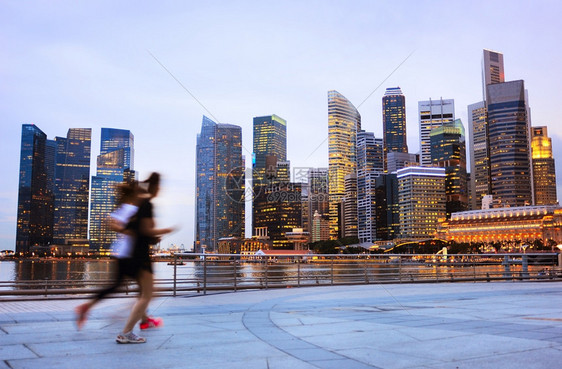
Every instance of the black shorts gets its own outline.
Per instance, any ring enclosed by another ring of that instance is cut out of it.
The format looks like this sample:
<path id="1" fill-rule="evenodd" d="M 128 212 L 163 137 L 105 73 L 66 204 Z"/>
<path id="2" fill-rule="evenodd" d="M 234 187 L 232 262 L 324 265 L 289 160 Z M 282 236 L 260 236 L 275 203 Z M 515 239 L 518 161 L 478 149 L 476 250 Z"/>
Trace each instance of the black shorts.
<path id="1" fill-rule="evenodd" d="M 141 270 L 149 271 L 152 275 L 153 273 L 152 265 L 150 260 L 141 260 L 133 258 L 128 258 L 124 259 L 118 259 L 120 269 L 123 274 L 129 277 L 133 278 L 137 278 Z"/>

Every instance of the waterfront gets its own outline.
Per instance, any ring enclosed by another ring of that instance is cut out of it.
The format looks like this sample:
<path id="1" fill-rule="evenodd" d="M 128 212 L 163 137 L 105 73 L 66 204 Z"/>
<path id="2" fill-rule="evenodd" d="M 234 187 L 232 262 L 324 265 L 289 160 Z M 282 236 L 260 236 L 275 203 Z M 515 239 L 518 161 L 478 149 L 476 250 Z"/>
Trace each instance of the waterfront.
<path id="1" fill-rule="evenodd" d="M 165 261 L 158 261 L 153 263 L 157 287 L 162 291 L 204 291 L 208 289 L 231 290 L 246 288 L 259 288 L 319 285 L 408 282 L 428 282 L 527 279 L 559 278 L 555 254 L 511 254 L 507 255 L 457 255 L 448 257 L 429 255 L 346 255 L 318 256 L 308 261 L 298 257 L 272 260 L 239 260 L 228 258 L 221 260 L 183 260 L 176 265 Z M 26 294 L 47 294 L 47 290 L 65 290 L 75 294 L 84 293 L 105 284 L 110 279 L 114 264 L 113 260 L 59 259 L 0 260 L 0 291 L 7 295 L 8 291 L 27 290 Z"/>

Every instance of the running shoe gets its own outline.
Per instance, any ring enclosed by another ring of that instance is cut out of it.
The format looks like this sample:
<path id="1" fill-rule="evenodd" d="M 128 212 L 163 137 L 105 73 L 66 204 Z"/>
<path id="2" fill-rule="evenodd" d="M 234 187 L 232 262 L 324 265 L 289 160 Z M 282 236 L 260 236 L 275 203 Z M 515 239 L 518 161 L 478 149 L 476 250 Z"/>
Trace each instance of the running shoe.
<path id="1" fill-rule="evenodd" d="M 140 329 L 142 330 L 154 328 L 158 328 L 162 326 L 163 326 L 163 322 L 162 318 L 157 318 L 149 317 L 146 322 L 141 322 L 140 325 Z"/>
<path id="2" fill-rule="evenodd" d="M 133 343 L 145 343 L 146 341 L 145 337 L 140 337 L 133 333 L 134 332 L 130 332 L 126 334 L 119 334 L 116 339 L 117 344 L 118 343 L 124 344 Z"/>

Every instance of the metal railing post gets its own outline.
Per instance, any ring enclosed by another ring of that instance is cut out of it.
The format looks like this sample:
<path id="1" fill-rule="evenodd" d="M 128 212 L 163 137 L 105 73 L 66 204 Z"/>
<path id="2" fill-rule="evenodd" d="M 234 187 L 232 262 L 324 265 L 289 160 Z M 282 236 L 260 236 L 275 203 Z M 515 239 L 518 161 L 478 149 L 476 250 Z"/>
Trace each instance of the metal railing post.
<path id="1" fill-rule="evenodd" d="M 335 284 L 334 283 L 334 257 L 332 256 L 330 256 L 331 264 L 331 285 Z"/>
<path id="2" fill-rule="evenodd" d="M 206 254 L 203 254 L 203 262 L 204 266 L 203 271 L 204 271 L 203 278 L 203 294 L 206 295 L 207 281 L 207 267 Z"/>
<path id="3" fill-rule="evenodd" d="M 176 291 L 177 287 L 176 283 L 177 273 L 177 256 L 178 255 L 174 254 L 174 265 L 173 282 L 173 297 L 176 297 Z"/>
<path id="4" fill-rule="evenodd" d="M 267 256 L 264 256 L 265 266 L 265 288 L 268 289 L 268 265 Z"/>
<path id="5" fill-rule="evenodd" d="M 300 287 L 300 257 L 297 256 L 297 286 Z"/>
<path id="6" fill-rule="evenodd" d="M 237 289 L 237 265 L 238 261 L 235 257 L 234 264 L 234 290 L 236 293 Z"/>

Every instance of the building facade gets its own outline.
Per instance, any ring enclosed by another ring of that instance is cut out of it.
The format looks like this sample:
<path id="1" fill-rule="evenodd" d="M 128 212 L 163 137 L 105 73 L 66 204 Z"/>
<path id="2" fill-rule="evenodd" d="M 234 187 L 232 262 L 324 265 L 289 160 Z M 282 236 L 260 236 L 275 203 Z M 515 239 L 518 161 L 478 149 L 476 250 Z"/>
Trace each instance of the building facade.
<path id="1" fill-rule="evenodd" d="M 556 182 L 555 161 L 552 152 L 552 142 L 548 135 L 547 127 L 542 126 L 538 127 L 532 127 L 531 132 L 531 146 L 532 154 L 533 176 L 535 205 L 550 205 L 558 203 L 557 196 Z"/>
<path id="2" fill-rule="evenodd" d="M 243 238 L 245 231 L 245 200 L 244 196 L 245 188 L 245 180 L 244 159 L 242 153 L 242 132 L 241 127 L 229 124 L 218 124 L 204 116 L 202 123 L 201 133 L 197 135 L 196 158 L 196 206 L 195 229 L 195 250 L 200 253 L 204 249 L 209 252 L 216 252 L 219 239 L 232 237 Z"/>
<path id="3" fill-rule="evenodd" d="M 16 235 L 16 253 L 28 253 L 35 246 L 50 246 L 53 240 L 53 213 L 54 201 L 53 186 L 47 183 L 53 183 L 53 172 L 54 152 L 48 153 L 46 134 L 33 124 L 22 124 L 22 131 L 18 196 L 17 226 Z M 52 155 L 51 162 L 49 170 L 49 159 Z"/>
<path id="4" fill-rule="evenodd" d="M 469 130 L 469 141 L 471 146 L 470 155 L 471 176 L 470 181 L 471 195 L 471 202 L 470 206 L 472 210 L 477 210 L 482 208 L 482 198 L 491 193 L 490 182 L 490 163 L 488 137 L 487 116 L 487 109 L 484 101 L 468 105 Z"/>
<path id="5" fill-rule="evenodd" d="M 70 245 L 81 252 L 88 252 L 88 226 L 90 183 L 91 137 L 91 128 L 70 128 L 66 137 L 55 137 L 56 147 L 56 153 L 54 195 L 55 193 L 54 214 L 54 243 L 58 245 Z"/>
<path id="6" fill-rule="evenodd" d="M 383 121 L 383 136 L 384 158 L 384 169 L 387 170 L 387 164 L 386 166 L 388 152 L 394 152 L 407 153 L 408 151 L 406 131 L 406 119 L 405 98 L 399 86 L 392 88 L 387 88 L 385 94 L 382 99 Z"/>
<path id="7" fill-rule="evenodd" d="M 134 163 L 134 135 L 128 130 L 109 128 L 101 128 L 100 154 L 97 158 L 96 173 L 92 178 L 90 217 L 90 249 L 103 255 L 111 253 L 111 245 L 117 236 L 115 232 L 110 230 L 109 225 L 106 220 L 109 215 L 116 207 L 116 187 L 120 184 L 135 180 Z"/>
<path id="8" fill-rule="evenodd" d="M 358 225 L 357 189 L 357 176 L 355 173 L 351 173 L 345 176 L 345 193 L 342 199 L 342 210 L 343 214 L 341 220 L 341 228 L 343 232 L 343 237 L 357 237 Z"/>
<path id="9" fill-rule="evenodd" d="M 328 102 L 329 168 L 329 182 L 330 212 L 329 216 L 330 222 L 330 238 L 335 239 L 343 237 L 343 231 L 340 226 L 342 211 L 342 199 L 345 194 L 345 176 L 356 171 L 356 142 L 357 134 L 361 129 L 361 116 L 351 102 L 338 92 L 333 90 L 328 92 Z"/>
<path id="10" fill-rule="evenodd" d="M 482 69 L 482 79 L 483 95 L 483 99 L 486 100 L 486 86 L 493 84 L 506 82 L 505 81 L 504 65 L 503 58 L 503 54 L 495 51 L 485 49 L 483 50 Z"/>
<path id="11" fill-rule="evenodd" d="M 276 162 L 283 162 L 287 160 L 287 122 L 282 118 L 274 114 L 266 116 L 256 117 L 253 120 L 253 185 L 265 184 L 272 173 L 276 173 Z"/>
<path id="12" fill-rule="evenodd" d="M 498 201 L 501 207 L 513 207 L 529 205 L 533 205 L 532 175 L 529 119 L 524 84 L 522 80 L 492 84 L 487 86 L 487 97 L 488 133 L 490 160 L 491 190 L 494 200 Z"/>
<path id="13" fill-rule="evenodd" d="M 446 123 L 453 122 L 455 119 L 454 104 L 454 99 L 441 99 L 437 100 L 420 101 L 418 105 L 420 128 L 420 166 L 431 166 L 431 149 L 430 134 L 433 129 L 441 126 Z"/>
<path id="14" fill-rule="evenodd" d="M 398 182 L 396 173 L 387 173 L 376 178 L 375 182 L 376 226 L 376 240 L 392 240 L 400 236 L 400 208 L 398 192 Z"/>
<path id="15" fill-rule="evenodd" d="M 366 132 L 362 130 L 358 133 L 357 140 L 357 236 L 361 242 L 373 242 L 376 238 L 377 229 L 376 216 L 376 198 L 375 182 L 378 177 L 384 173 L 384 151 L 383 153 L 384 140 L 375 138 L 374 134 L 370 132 Z"/>
<path id="16" fill-rule="evenodd" d="M 397 172 L 400 219 L 400 237 L 407 239 L 429 239 L 435 237 L 439 222 L 445 219 L 446 214 L 445 187 L 445 180 L 446 176 L 444 168 L 409 167 L 400 170 Z"/>
<path id="17" fill-rule="evenodd" d="M 464 126 L 459 118 L 452 123 L 446 123 L 440 127 L 433 129 L 430 134 L 432 165 L 438 167 L 445 168 L 446 177 L 445 181 L 446 203 L 446 210 L 447 218 L 450 218 L 451 214 L 456 212 L 468 210 L 468 184 L 466 166 L 466 147 Z"/>
<path id="18" fill-rule="evenodd" d="M 296 228 L 301 228 L 302 220 L 302 196 L 301 198 L 302 186 L 300 183 L 271 183 L 273 184 L 263 185 L 259 188 L 254 190 L 253 209 L 253 229 L 267 229 L 267 235 L 272 242 L 273 248 L 291 248 L 292 243 L 287 239 L 286 234 Z"/>
<path id="19" fill-rule="evenodd" d="M 523 242 L 532 242 L 539 239 L 546 243 L 552 241 L 556 244 L 562 243 L 562 207 L 550 205 L 530 206 L 486 209 L 455 213 L 450 219 L 442 225 L 442 231 L 447 239 L 461 243 Z"/>

